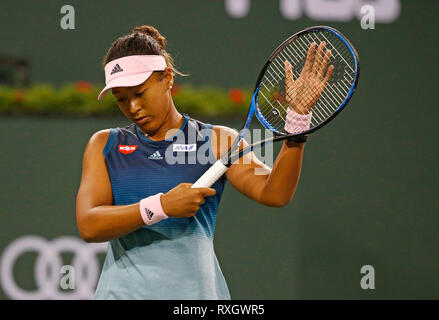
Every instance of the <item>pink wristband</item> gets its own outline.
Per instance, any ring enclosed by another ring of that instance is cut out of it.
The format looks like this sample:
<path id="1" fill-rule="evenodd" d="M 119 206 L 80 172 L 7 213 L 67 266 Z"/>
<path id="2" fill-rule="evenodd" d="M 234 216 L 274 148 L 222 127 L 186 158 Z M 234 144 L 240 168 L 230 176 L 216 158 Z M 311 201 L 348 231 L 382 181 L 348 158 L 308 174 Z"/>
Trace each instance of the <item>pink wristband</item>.
<path id="1" fill-rule="evenodd" d="M 140 211 L 142 219 L 146 225 L 151 225 L 156 223 L 164 219 L 167 219 L 168 217 L 163 210 L 160 199 L 163 193 L 158 193 L 158 194 L 142 199 L 139 204 Z"/>
<path id="2" fill-rule="evenodd" d="M 312 115 L 312 111 L 308 114 L 303 115 L 298 113 L 292 109 L 293 108 L 288 107 L 287 112 L 285 123 L 285 131 L 289 133 L 298 133 L 303 132 L 309 129 L 311 123 Z"/>

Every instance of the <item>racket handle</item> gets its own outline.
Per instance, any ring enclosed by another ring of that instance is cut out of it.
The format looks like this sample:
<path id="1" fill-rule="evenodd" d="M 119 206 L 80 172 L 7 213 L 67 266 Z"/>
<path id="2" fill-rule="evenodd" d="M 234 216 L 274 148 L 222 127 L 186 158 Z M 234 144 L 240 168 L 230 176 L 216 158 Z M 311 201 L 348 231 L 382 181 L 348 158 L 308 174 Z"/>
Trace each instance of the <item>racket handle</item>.
<path id="1" fill-rule="evenodd" d="M 220 160 L 218 160 L 190 187 L 192 188 L 196 188 L 209 187 L 213 185 L 228 169 L 228 167 Z"/>

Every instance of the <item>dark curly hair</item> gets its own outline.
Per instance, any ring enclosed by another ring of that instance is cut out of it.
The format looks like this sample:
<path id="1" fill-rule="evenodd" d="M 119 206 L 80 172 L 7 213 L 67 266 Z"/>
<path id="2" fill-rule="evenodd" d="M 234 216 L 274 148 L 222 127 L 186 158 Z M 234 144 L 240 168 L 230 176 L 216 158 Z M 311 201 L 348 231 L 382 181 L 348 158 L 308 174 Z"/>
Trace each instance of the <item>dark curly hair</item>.
<path id="1" fill-rule="evenodd" d="M 144 25 L 133 28 L 132 33 L 119 38 L 113 42 L 102 62 L 104 68 L 107 63 L 119 58 L 132 55 L 160 55 L 164 56 L 168 68 L 170 69 L 173 76 L 177 74 L 183 76 L 188 76 L 176 69 L 172 56 L 166 51 L 166 38 L 162 36 L 156 28 L 148 25 Z M 164 71 L 156 71 L 162 76 L 164 76 Z"/>

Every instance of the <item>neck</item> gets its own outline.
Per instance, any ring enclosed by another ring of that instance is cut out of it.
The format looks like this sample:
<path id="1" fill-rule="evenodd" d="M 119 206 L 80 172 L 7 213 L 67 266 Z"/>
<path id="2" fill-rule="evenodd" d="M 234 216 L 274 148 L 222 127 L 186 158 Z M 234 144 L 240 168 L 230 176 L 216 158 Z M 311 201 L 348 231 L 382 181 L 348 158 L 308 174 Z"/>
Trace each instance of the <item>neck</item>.
<path id="1" fill-rule="evenodd" d="M 179 130 L 182 125 L 184 121 L 184 117 L 177 111 L 173 103 L 171 107 L 166 115 L 162 124 L 154 133 L 146 133 L 140 128 L 141 131 L 150 139 L 156 141 L 160 140 L 164 140 L 169 137 L 175 134 Z"/>

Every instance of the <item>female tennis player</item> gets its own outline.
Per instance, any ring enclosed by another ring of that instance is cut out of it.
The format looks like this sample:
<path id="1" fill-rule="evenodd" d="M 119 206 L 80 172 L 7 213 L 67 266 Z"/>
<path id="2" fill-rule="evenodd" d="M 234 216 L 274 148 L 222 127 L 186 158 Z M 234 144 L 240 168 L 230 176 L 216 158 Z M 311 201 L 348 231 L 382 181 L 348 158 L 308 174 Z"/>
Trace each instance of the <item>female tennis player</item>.
<path id="1" fill-rule="evenodd" d="M 121 111 L 132 123 L 126 127 L 101 130 L 92 135 L 84 151 L 82 178 L 77 196 L 76 209 L 78 229 L 83 239 L 88 242 L 109 242 L 105 263 L 95 293 L 95 299 L 230 299 L 229 290 L 214 251 L 213 242 L 218 207 L 226 180 L 241 193 L 260 204 L 272 207 L 282 207 L 290 202 L 298 185 L 305 142 L 285 141 L 272 169 L 257 159 L 252 152 L 236 163 L 210 188 L 190 188 L 193 184 L 231 145 L 238 132 L 224 126 L 212 126 L 180 113 L 174 104 L 171 93 L 175 75 L 180 73 L 174 66 L 172 58 L 166 51 L 166 39 L 152 26 L 139 26 L 132 33 L 117 39 L 109 49 L 104 59 L 106 85 L 99 98 L 111 89 Z M 294 87 L 293 81 L 286 81 L 287 90 L 295 90 L 294 99 L 304 101 L 300 109 L 292 103 L 297 117 L 308 117 L 314 101 L 307 101 L 305 91 Z M 291 73 L 291 65 L 285 62 L 285 71 Z M 316 52 L 323 51 L 320 45 Z"/>

